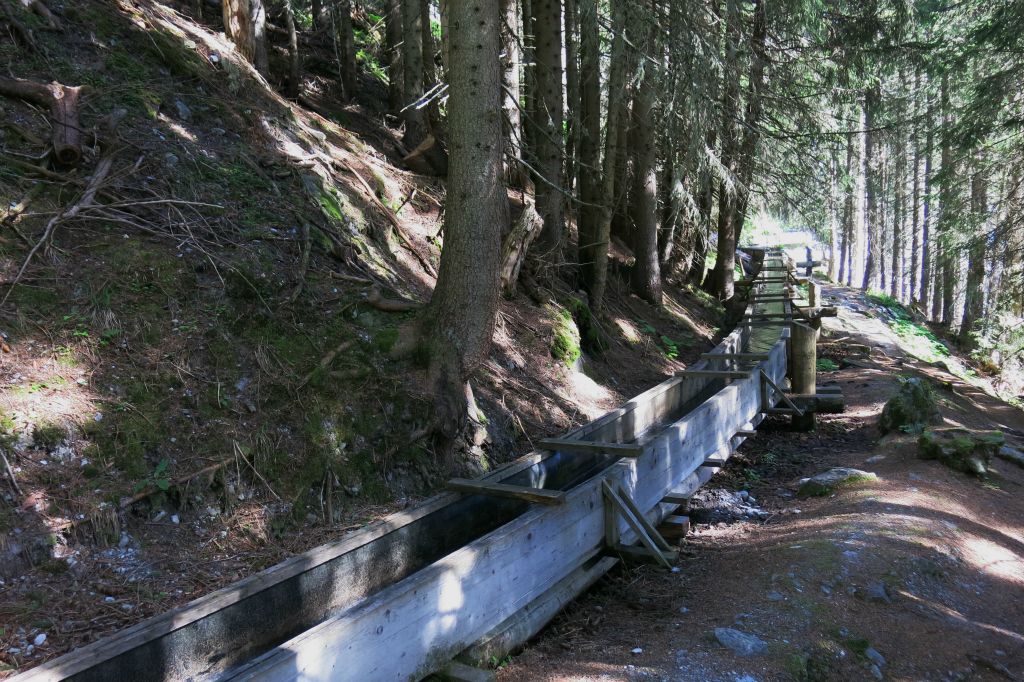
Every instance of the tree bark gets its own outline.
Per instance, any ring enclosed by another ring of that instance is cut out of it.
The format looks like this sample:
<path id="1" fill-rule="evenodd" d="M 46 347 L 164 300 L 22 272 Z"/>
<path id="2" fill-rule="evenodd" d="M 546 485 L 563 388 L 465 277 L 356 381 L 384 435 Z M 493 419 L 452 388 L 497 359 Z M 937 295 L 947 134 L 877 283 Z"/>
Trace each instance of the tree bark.
<path id="1" fill-rule="evenodd" d="M 619 137 L 620 121 L 624 116 L 623 93 L 626 78 L 625 51 L 624 0 L 611 0 L 613 23 L 612 47 L 608 83 L 608 94 L 607 117 L 605 129 L 605 152 L 602 164 L 602 185 L 603 203 L 600 220 L 594 233 L 593 258 L 589 259 L 589 270 L 585 270 L 584 282 L 590 296 L 590 307 L 596 313 L 602 312 L 607 281 L 608 260 L 607 256 L 611 237 L 611 226 L 616 186 L 616 166 L 620 151 L 620 141 Z"/>
<path id="2" fill-rule="evenodd" d="M 403 13 L 401 0 L 385 0 L 384 8 L 385 16 L 385 51 L 388 79 L 388 106 L 391 111 L 397 112 L 403 107 L 404 85 L 403 46 Z"/>
<path id="3" fill-rule="evenodd" d="M 501 91 L 502 70 L 499 59 L 501 14 L 498 0 L 469 0 L 445 3 L 447 38 L 449 97 L 447 107 L 450 126 L 451 156 L 442 254 L 438 281 L 426 313 L 430 358 L 427 377 L 435 394 L 435 425 L 444 439 L 449 442 L 465 424 L 467 409 L 464 385 L 489 353 L 496 317 L 499 291 L 500 233 L 508 221 L 508 209 L 503 178 L 502 156 Z"/>
<path id="4" fill-rule="evenodd" d="M 262 0 L 223 0 L 222 7 L 225 34 L 235 45 L 240 54 L 253 65 L 262 76 L 268 76 L 268 59 L 266 35 L 266 11 Z"/>
<path id="5" fill-rule="evenodd" d="M 293 0 L 285 0 L 285 15 L 289 44 L 289 75 L 286 95 L 291 99 L 297 99 L 300 93 L 301 64 L 293 5 Z"/>
<path id="6" fill-rule="evenodd" d="M 954 322 L 955 288 L 957 266 L 955 252 L 950 243 L 957 209 L 956 184 L 960 179 L 957 175 L 957 167 L 953 153 L 950 128 L 952 127 L 953 114 L 950 103 L 948 75 L 943 74 L 940 95 L 944 121 L 943 128 L 941 157 L 942 169 L 942 181 L 940 187 L 940 211 L 938 230 L 940 242 L 939 260 L 941 264 L 941 279 L 942 299 L 941 312 L 938 322 L 949 327 Z"/>
<path id="7" fill-rule="evenodd" d="M 880 228 L 878 198 L 878 179 L 879 173 L 876 147 L 877 143 L 877 133 L 873 130 L 875 123 L 875 116 L 880 98 L 880 87 L 876 84 L 864 91 L 865 141 L 865 157 L 864 161 L 865 173 L 865 241 L 866 261 L 861 288 L 866 290 L 875 284 L 878 278 L 878 269 L 881 258 Z"/>
<path id="8" fill-rule="evenodd" d="M 662 300 L 661 278 L 658 245 L 656 145 L 654 131 L 654 111 L 657 94 L 658 68 L 651 64 L 645 64 L 643 71 L 642 81 L 638 84 L 633 108 L 632 145 L 634 164 L 634 184 L 631 207 L 633 227 L 631 245 L 636 260 L 630 278 L 632 291 L 638 296 L 655 305 L 660 305 Z M 659 30 L 649 16 L 641 16 L 638 11 L 633 15 L 648 26 L 639 26 L 631 34 L 637 37 L 643 54 L 659 54 L 654 30 Z M 644 10 L 654 9 L 643 3 Z"/>
<path id="9" fill-rule="evenodd" d="M 56 82 L 43 84 L 21 79 L 0 77 L 0 95 L 23 99 L 48 108 L 52 132 L 51 137 L 54 158 L 59 164 L 67 166 L 77 165 L 82 158 L 82 129 L 79 120 L 79 97 L 88 91 L 89 86 L 66 86 Z"/>
<path id="10" fill-rule="evenodd" d="M 920 273 L 920 293 L 919 304 L 926 317 L 931 314 L 930 301 L 931 296 L 933 263 L 931 225 L 931 193 L 932 153 L 934 141 L 934 132 L 933 128 L 934 112 L 933 107 L 929 100 L 926 109 L 926 116 L 925 120 L 926 132 L 924 155 L 922 214 L 921 256 Z"/>
<path id="11" fill-rule="evenodd" d="M 535 67 L 536 99 L 534 113 L 537 125 L 535 144 L 536 169 L 540 177 L 535 179 L 536 209 L 544 220 L 544 228 L 536 243 L 541 253 L 556 263 L 560 262 L 565 239 L 562 186 L 563 158 L 563 121 L 562 16 L 560 0 L 532 0 L 532 6 L 535 35 Z"/>
<path id="12" fill-rule="evenodd" d="M 975 166 L 971 181 L 971 221 L 973 229 L 968 245 L 968 263 L 964 309 L 959 336 L 960 345 L 967 349 L 973 349 L 977 344 L 974 334 L 976 323 L 981 320 L 984 314 L 984 299 L 983 288 L 985 277 L 986 240 L 987 236 L 986 223 L 988 212 L 987 186 L 984 168 L 985 161 L 983 151 L 975 154 Z"/>
<path id="13" fill-rule="evenodd" d="M 348 100 L 354 99 L 357 87 L 357 78 L 355 54 L 354 32 L 352 20 L 352 5 L 351 0 L 337 0 L 338 24 L 337 29 L 339 34 L 341 63 L 340 68 L 344 98 Z"/>
<path id="14" fill-rule="evenodd" d="M 737 148 L 739 143 L 735 122 L 739 105 L 740 89 L 739 44 L 741 33 L 740 0 L 726 0 L 726 64 L 723 76 L 724 80 L 721 123 L 722 129 L 721 137 L 722 141 L 721 160 L 732 180 L 734 187 L 730 190 L 725 180 L 720 184 L 718 211 L 718 238 L 716 263 L 711 276 L 712 282 L 711 291 L 721 299 L 728 300 L 734 296 L 734 282 L 736 235 L 735 221 L 737 195 L 742 190 L 738 186 Z"/>
<path id="15" fill-rule="evenodd" d="M 607 262 L 607 244 L 601 254 L 598 245 L 598 230 L 602 217 L 602 186 L 600 172 L 601 117 L 600 68 L 600 42 L 597 0 L 579 0 L 578 6 L 580 18 L 580 91 L 579 114 L 580 138 L 579 144 L 578 181 L 581 203 L 578 221 L 578 244 L 581 279 L 584 288 L 593 293 L 593 284 L 598 261 L 605 267 Z"/>
<path id="16" fill-rule="evenodd" d="M 522 64 L 520 18 L 520 0 L 501 0 L 502 20 L 501 33 L 503 57 L 503 86 L 502 107 L 504 114 L 505 177 L 507 186 L 518 189 L 524 189 L 526 176 L 522 162 L 523 127 L 520 107 L 521 85 L 520 69 Z"/>
<path id="17" fill-rule="evenodd" d="M 422 12 L 419 0 L 401 0 L 403 21 L 403 83 L 404 93 L 402 106 L 403 110 L 402 115 L 405 125 L 403 144 L 412 151 L 425 140 L 429 133 L 429 126 L 425 108 L 414 105 L 424 93 L 422 35 Z"/>
<path id="18" fill-rule="evenodd" d="M 920 107 L 919 96 L 921 84 L 920 70 L 915 73 L 912 117 L 914 122 L 911 129 L 911 145 L 913 149 L 911 203 L 911 245 L 909 274 L 909 300 L 913 303 L 918 301 L 920 274 L 920 215 L 920 168 L 921 164 L 920 133 L 918 118 L 920 114 Z"/>

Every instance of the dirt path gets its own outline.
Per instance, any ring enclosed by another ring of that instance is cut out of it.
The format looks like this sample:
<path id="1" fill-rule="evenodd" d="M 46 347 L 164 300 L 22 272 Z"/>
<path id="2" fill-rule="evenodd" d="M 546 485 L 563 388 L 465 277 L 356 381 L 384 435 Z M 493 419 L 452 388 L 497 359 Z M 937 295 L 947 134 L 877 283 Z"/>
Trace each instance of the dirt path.
<path id="1" fill-rule="evenodd" d="M 857 294 L 845 290 L 826 290 L 842 305 L 839 318 L 828 321 L 822 355 L 857 363 L 818 378 L 838 381 L 848 402 L 845 414 L 820 416 L 816 433 L 795 433 L 780 419 L 761 426 L 759 436 L 742 447 L 740 462 L 715 477 L 710 487 L 748 491 L 769 518 L 698 525 L 683 543 L 679 574 L 647 566 L 617 570 L 542 633 L 530 648 L 501 667 L 499 680 L 676 680 L 687 681 L 848 680 L 1024 680 L 1024 470 L 997 459 L 987 480 L 976 480 L 933 461 L 918 460 L 913 435 L 881 437 L 876 424 L 884 402 L 897 390 L 901 375 L 926 375 L 939 382 L 942 413 L 950 424 L 1003 430 L 1009 443 L 1019 447 L 1024 430 L 1024 413 L 937 369 L 904 356 L 896 337 Z M 849 486 L 828 497 L 800 499 L 793 494 L 798 480 L 838 465 L 876 472 L 879 480 Z M 715 628 L 729 628 L 756 638 L 745 641 L 760 653 L 739 657 L 716 640 Z M 850 357 L 858 343 L 872 350 L 858 360 Z"/>

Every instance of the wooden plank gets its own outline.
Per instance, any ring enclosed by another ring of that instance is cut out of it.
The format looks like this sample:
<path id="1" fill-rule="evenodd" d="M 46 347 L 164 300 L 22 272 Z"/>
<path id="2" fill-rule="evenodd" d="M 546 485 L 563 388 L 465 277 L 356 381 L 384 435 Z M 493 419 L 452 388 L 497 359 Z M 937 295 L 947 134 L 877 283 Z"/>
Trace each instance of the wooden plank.
<path id="1" fill-rule="evenodd" d="M 687 491 L 671 491 L 662 498 L 661 502 L 665 504 L 671 504 L 684 505 L 689 503 L 692 493 Z"/>
<path id="2" fill-rule="evenodd" d="M 741 436 L 745 438 L 749 438 L 758 435 L 758 432 L 755 430 L 751 430 L 741 429 L 736 432 L 735 436 Z"/>
<path id="3" fill-rule="evenodd" d="M 448 480 L 446 485 L 447 489 L 466 494 L 476 494 L 524 500 L 528 502 L 549 505 L 558 505 L 563 503 L 565 498 L 565 492 L 538 488 L 459 478 Z"/>
<path id="4" fill-rule="evenodd" d="M 709 458 L 700 465 L 703 467 L 711 467 L 720 468 L 724 467 L 727 462 L 727 458 Z"/>
<path id="5" fill-rule="evenodd" d="M 640 455 L 643 451 L 642 445 L 636 444 L 610 443 L 576 440 L 560 438 L 549 438 L 540 440 L 538 446 L 555 451 L 569 451 L 606 453 L 626 457 L 635 457 Z"/>
<path id="6" fill-rule="evenodd" d="M 460 658 L 481 665 L 488 665 L 494 660 L 500 660 L 520 647 L 535 635 L 568 604 L 587 590 L 620 561 L 614 557 L 603 557 L 585 564 L 557 583 L 540 597 L 518 611 L 484 636 L 461 654 Z"/>
<path id="7" fill-rule="evenodd" d="M 602 482 L 602 488 L 607 504 L 615 505 L 616 510 L 632 529 L 648 552 L 667 568 L 672 567 L 661 554 L 662 549 L 668 549 L 666 544 L 655 531 L 652 535 L 651 530 L 642 515 L 636 516 L 631 508 L 626 504 L 620 491 L 606 480 Z"/>
<path id="8" fill-rule="evenodd" d="M 688 534 L 690 526 L 689 518 L 684 515 L 672 515 L 665 518 L 658 527 L 659 533 L 667 540 L 680 541 Z"/>
<path id="9" fill-rule="evenodd" d="M 770 357 L 765 353 L 703 353 L 699 356 L 704 359 L 743 360 L 765 361 Z"/>
<path id="10" fill-rule="evenodd" d="M 688 370 L 677 371 L 676 376 L 680 376 L 690 378 L 710 378 L 739 379 L 748 378 L 751 374 L 752 370 L 744 371 L 722 370 Z"/>

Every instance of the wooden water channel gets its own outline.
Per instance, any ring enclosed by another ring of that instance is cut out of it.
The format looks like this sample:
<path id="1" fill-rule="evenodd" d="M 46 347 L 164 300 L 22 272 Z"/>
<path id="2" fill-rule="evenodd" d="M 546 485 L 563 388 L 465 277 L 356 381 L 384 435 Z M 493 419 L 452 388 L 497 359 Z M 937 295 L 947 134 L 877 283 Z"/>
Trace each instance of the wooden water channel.
<path id="1" fill-rule="evenodd" d="M 179 608 L 71 652 L 14 678 L 18 682 L 49 680 L 414 680 L 439 670 L 462 653 L 481 660 L 521 643 L 615 563 L 615 556 L 647 552 L 662 562 L 672 558 L 668 545 L 651 529 L 718 471 L 767 413 L 802 413 L 781 389 L 787 378 L 790 327 L 795 308 L 788 292 L 794 265 L 778 251 L 761 251 L 762 269 L 749 280 L 749 302 L 740 325 L 700 361 L 616 409 L 476 481 L 454 480 L 452 489 L 415 508 L 386 517 L 343 539 L 314 549 Z"/>

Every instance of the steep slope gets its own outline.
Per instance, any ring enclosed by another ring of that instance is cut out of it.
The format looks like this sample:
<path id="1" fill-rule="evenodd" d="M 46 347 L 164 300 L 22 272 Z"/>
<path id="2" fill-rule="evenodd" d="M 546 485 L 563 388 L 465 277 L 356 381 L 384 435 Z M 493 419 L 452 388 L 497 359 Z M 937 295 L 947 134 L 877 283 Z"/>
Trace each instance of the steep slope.
<path id="1" fill-rule="evenodd" d="M 384 91 L 366 63 L 360 102 L 338 102 L 330 58 L 310 52 L 301 105 L 285 100 L 234 53 L 213 24 L 196 23 L 180 8 L 155 2 L 86 0 L 58 7 L 62 32 L 41 31 L 40 20 L 26 13 L 16 18 L 35 31 L 39 52 L 11 42 L 0 43 L 0 54 L 18 78 L 87 86 L 80 121 L 88 134 L 113 111 L 125 110 L 113 139 L 89 147 L 77 168 L 48 166 L 45 155 L 49 126 L 45 112 L 19 99 L 1 98 L 0 196 L 7 211 L 0 232 L 1 295 L 0 448 L 6 457 L 0 517 L 0 660 L 10 670 L 23 668 L 176 605 L 340 534 L 426 494 L 454 469 L 479 470 L 524 452 L 532 439 L 586 421 L 676 369 L 709 344 L 721 313 L 706 298 L 671 290 L 661 310 L 628 296 L 615 280 L 605 321 L 592 321 L 580 296 L 560 283 L 538 304 L 523 295 L 502 304 L 494 351 L 477 388 L 480 426 L 456 462 L 439 462 L 422 434 L 429 417 L 416 358 L 396 363 L 386 355 L 417 306 L 428 299 L 440 253 L 444 182 L 401 170 L 398 133 L 376 99 Z M 98 187 L 94 201 L 66 217 L 91 181 Z M 52 239 L 41 241 L 46 224 L 56 218 Z M 275 48 L 271 71 L 284 72 Z"/>

